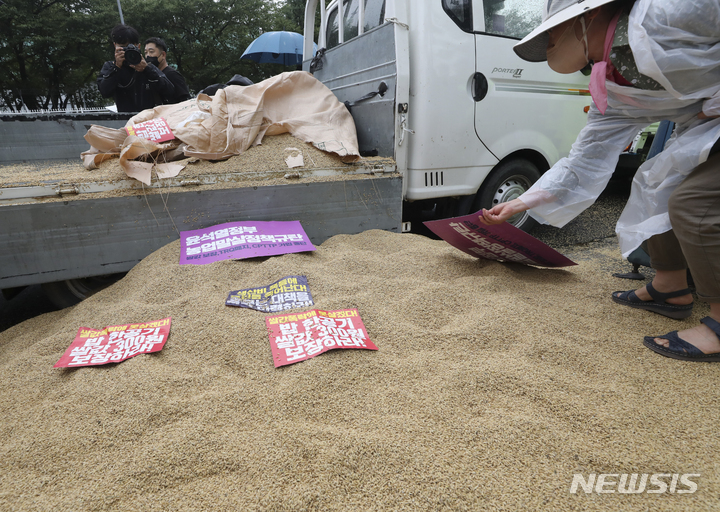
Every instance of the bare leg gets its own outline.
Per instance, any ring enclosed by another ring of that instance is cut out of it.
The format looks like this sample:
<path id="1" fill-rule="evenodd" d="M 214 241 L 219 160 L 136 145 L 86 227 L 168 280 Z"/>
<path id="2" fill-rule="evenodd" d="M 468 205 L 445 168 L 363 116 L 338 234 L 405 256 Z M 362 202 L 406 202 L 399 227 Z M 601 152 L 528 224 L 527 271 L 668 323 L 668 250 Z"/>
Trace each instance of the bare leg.
<path id="1" fill-rule="evenodd" d="M 706 354 L 720 353 L 720 339 L 710 328 L 703 324 L 689 329 L 678 331 L 678 336 L 683 340 L 693 345 Z M 720 323 L 720 303 L 711 303 L 709 316 Z M 662 338 L 654 338 L 654 342 L 665 347 L 669 347 L 669 341 Z"/>
<path id="2" fill-rule="evenodd" d="M 653 287 L 658 291 L 664 293 L 668 293 L 684 289 L 688 287 L 687 278 L 687 273 L 685 269 L 682 270 L 657 270 L 654 278 L 652 282 Z M 668 304 L 685 305 L 692 303 L 693 299 L 691 293 L 683 296 L 667 299 Z M 645 285 L 641 288 L 636 290 L 636 294 L 639 299 L 645 301 L 653 300 L 647 291 Z"/>

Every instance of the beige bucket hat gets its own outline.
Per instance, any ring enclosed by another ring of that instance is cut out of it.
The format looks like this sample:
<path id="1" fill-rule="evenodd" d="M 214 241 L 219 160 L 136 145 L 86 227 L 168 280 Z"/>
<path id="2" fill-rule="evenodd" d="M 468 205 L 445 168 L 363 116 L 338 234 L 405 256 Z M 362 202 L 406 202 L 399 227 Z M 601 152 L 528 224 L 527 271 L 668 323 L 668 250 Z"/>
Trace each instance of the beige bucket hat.
<path id="1" fill-rule="evenodd" d="M 605 4 L 616 0 L 547 0 L 543 14 L 543 23 L 513 47 L 516 54 L 524 60 L 532 62 L 541 62 L 547 60 L 547 46 L 549 38 L 548 30 L 564 22 Z"/>

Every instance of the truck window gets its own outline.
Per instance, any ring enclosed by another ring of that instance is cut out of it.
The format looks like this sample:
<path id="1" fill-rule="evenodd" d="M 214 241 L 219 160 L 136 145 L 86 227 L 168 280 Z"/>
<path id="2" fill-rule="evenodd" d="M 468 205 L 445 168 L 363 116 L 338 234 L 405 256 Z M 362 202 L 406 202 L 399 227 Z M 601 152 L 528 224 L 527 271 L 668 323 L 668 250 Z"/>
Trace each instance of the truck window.
<path id="1" fill-rule="evenodd" d="M 359 0 L 344 0 L 343 11 L 343 15 L 344 41 L 348 41 L 358 35 L 359 9 Z"/>
<path id="2" fill-rule="evenodd" d="M 350 40 L 358 35 L 359 15 L 359 2 L 362 0 L 343 0 L 343 22 L 344 42 Z M 385 9 L 385 0 L 364 0 L 365 15 L 364 18 L 364 32 L 384 23 Z M 339 37 L 338 14 L 337 6 L 333 7 L 328 16 L 326 39 L 326 44 L 328 49 L 336 46 L 340 44 Z"/>
<path id="3" fill-rule="evenodd" d="M 339 44 L 338 12 L 337 7 L 330 12 L 327 22 L 326 47 L 329 49 L 334 47 Z"/>
<path id="4" fill-rule="evenodd" d="M 383 24 L 385 20 L 385 0 L 365 0 L 365 15 L 364 32 Z"/>
<path id="5" fill-rule="evenodd" d="M 442 0 L 443 9 L 463 31 L 472 32 L 473 28 L 472 15 L 472 0 Z"/>
<path id="6" fill-rule="evenodd" d="M 543 0 L 483 0 L 484 7 L 485 33 L 521 39 L 542 23 Z"/>

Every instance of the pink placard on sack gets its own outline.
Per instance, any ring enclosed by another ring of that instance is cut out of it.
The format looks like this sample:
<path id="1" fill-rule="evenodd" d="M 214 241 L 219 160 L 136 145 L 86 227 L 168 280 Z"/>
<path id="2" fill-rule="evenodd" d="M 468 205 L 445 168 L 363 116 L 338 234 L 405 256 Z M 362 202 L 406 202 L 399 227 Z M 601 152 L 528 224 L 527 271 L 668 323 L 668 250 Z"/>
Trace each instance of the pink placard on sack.
<path id="1" fill-rule="evenodd" d="M 480 223 L 478 219 L 480 212 L 465 216 L 424 222 L 427 227 L 447 242 L 466 253 L 479 258 L 520 263 L 528 265 L 547 267 L 562 267 L 576 265 L 576 263 L 532 236 L 506 222 L 496 225 L 489 226 Z"/>
<path id="2" fill-rule="evenodd" d="M 266 324 L 268 331 L 275 368 L 306 360 L 333 349 L 356 349 L 379 350 L 370 340 L 357 309 L 331 311 L 313 310 L 301 313 L 277 315 L 266 317 Z"/>
<path id="3" fill-rule="evenodd" d="M 170 331 L 171 317 L 165 319 L 144 323 L 116 325 L 98 329 L 80 327 L 73 342 L 60 359 L 53 367 L 57 368 L 69 368 L 117 363 L 140 354 L 162 351 Z"/>
<path id="4" fill-rule="evenodd" d="M 154 142 L 163 142 L 175 139 L 175 137 L 171 130 L 167 121 L 163 118 L 156 118 L 125 128 L 128 136 L 135 136 Z"/>

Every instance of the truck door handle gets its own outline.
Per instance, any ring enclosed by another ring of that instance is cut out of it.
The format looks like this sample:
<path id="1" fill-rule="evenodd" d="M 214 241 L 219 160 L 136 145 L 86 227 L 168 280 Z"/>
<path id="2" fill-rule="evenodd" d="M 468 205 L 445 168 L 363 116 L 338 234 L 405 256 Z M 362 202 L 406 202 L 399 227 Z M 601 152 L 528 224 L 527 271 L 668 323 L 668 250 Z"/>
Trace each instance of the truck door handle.
<path id="1" fill-rule="evenodd" d="M 359 103 L 373 98 L 378 95 L 382 97 L 384 96 L 388 89 L 386 82 L 382 81 L 379 85 L 378 90 L 369 93 L 360 98 L 353 101 L 348 101 L 344 102 L 349 111 L 355 106 Z"/>
<path id="2" fill-rule="evenodd" d="M 316 71 L 323 69 L 323 62 L 322 60 L 326 52 L 326 48 L 321 48 L 317 50 L 316 55 L 312 59 L 309 67 L 309 71 L 312 75 Z"/>
<path id="3" fill-rule="evenodd" d="M 486 78 L 482 73 L 477 72 L 473 75 L 472 86 L 472 94 L 474 101 L 478 102 L 484 99 L 487 94 L 488 90 L 488 82 Z"/>

